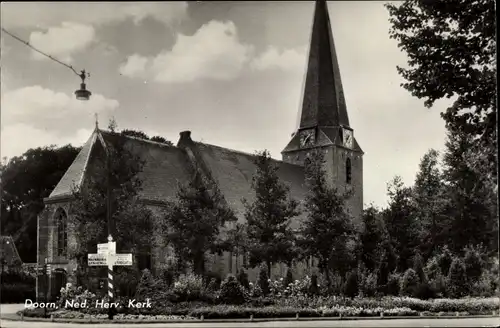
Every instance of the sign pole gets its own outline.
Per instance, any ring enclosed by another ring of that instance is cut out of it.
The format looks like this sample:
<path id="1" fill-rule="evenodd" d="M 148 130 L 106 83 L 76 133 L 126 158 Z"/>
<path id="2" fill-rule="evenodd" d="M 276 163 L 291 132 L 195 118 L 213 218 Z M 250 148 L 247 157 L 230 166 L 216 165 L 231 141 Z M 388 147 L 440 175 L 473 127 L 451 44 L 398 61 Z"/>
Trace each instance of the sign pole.
<path id="1" fill-rule="evenodd" d="M 108 238 L 108 261 L 107 259 L 108 265 L 108 296 L 110 300 L 110 303 L 112 303 L 114 298 L 113 287 L 113 266 L 114 262 L 112 258 L 113 254 L 112 243 L 113 240 L 111 235 L 109 235 Z M 111 306 L 108 311 L 108 318 L 113 321 L 113 316 L 114 314 L 112 308 Z"/>

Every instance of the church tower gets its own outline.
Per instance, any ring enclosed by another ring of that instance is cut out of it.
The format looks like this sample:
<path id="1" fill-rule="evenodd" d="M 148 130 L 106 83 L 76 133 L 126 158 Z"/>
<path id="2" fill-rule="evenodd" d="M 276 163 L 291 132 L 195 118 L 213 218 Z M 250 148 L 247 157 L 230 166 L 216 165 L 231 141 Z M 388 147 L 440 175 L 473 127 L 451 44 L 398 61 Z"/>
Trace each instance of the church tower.
<path id="1" fill-rule="evenodd" d="M 325 169 L 329 181 L 341 191 L 351 189 L 353 193 L 347 204 L 347 208 L 356 219 L 361 219 L 363 207 L 363 166 L 362 159 L 363 153 L 355 138 L 353 129 L 350 125 L 340 76 L 340 72 L 333 39 L 326 1 L 318 0 L 315 4 L 314 18 L 310 43 L 301 110 L 300 123 L 298 129 L 293 135 L 291 140 L 282 152 L 284 162 L 300 165 L 307 165 L 308 157 L 312 150 L 322 150 L 325 155 Z"/>

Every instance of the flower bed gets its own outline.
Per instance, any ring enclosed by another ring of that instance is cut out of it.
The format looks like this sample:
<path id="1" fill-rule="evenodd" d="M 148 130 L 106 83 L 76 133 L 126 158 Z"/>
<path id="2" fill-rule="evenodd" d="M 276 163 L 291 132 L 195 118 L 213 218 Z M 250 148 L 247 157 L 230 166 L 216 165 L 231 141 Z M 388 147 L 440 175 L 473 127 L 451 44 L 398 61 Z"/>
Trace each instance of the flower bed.
<path id="1" fill-rule="evenodd" d="M 252 315 L 256 318 L 294 318 L 298 313 L 301 318 L 314 317 L 379 317 L 381 314 L 386 317 L 399 316 L 417 316 L 421 315 L 431 316 L 454 315 L 458 312 L 462 315 L 489 315 L 498 310 L 500 302 L 498 298 L 480 299 L 469 298 L 459 299 L 441 299 L 426 301 L 411 298 L 389 297 L 378 299 L 345 299 L 336 297 L 311 299 L 310 306 L 273 305 L 257 307 L 249 304 L 239 305 L 209 305 L 198 302 L 187 302 L 173 306 L 157 305 L 153 311 L 137 311 L 126 313 L 121 311 L 114 317 L 118 320 L 132 320 L 136 319 L 153 320 L 191 320 L 202 317 L 206 319 L 247 319 Z M 99 319 L 107 319 L 107 310 L 102 311 L 80 312 L 67 309 L 59 309 L 49 312 L 54 318 Z M 43 309 L 27 309 L 22 311 L 25 316 L 36 317 L 43 317 L 44 313 Z"/>

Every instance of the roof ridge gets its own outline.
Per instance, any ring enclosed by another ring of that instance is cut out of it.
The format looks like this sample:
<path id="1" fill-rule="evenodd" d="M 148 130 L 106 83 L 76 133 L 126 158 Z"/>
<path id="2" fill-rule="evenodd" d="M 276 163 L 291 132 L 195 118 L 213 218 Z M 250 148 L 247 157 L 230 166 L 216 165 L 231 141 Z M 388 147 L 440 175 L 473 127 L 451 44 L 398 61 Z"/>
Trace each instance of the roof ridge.
<path id="1" fill-rule="evenodd" d="M 170 145 L 163 143 L 137 137 L 122 134 L 118 132 L 114 132 L 105 130 L 99 129 L 99 132 L 102 133 L 110 135 L 114 135 L 114 136 L 126 138 L 151 144 L 163 147 L 173 148 L 180 149 L 174 144 Z"/>
<path id="2" fill-rule="evenodd" d="M 240 154 L 253 157 L 259 156 L 257 154 L 253 154 L 246 152 L 229 148 L 211 144 L 193 141 L 195 144 L 204 145 L 216 148 L 225 150 L 239 154 Z M 278 163 L 288 164 L 289 165 L 296 166 L 300 167 L 300 165 L 297 165 L 283 161 L 284 160 L 279 160 L 271 157 L 271 160 Z"/>

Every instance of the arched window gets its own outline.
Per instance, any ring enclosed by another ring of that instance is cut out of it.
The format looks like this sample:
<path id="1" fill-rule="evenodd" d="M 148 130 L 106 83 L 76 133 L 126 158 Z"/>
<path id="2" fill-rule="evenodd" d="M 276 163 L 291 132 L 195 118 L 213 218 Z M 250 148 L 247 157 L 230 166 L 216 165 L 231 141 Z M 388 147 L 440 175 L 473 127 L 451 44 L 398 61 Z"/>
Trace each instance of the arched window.
<path id="1" fill-rule="evenodd" d="M 66 256 L 67 254 L 67 216 L 64 210 L 62 209 L 58 209 L 55 216 L 55 220 L 57 231 L 57 256 Z"/>
<path id="2" fill-rule="evenodd" d="M 350 158 L 347 158 L 346 161 L 346 183 L 349 184 L 351 183 L 352 177 L 351 161 Z"/>

